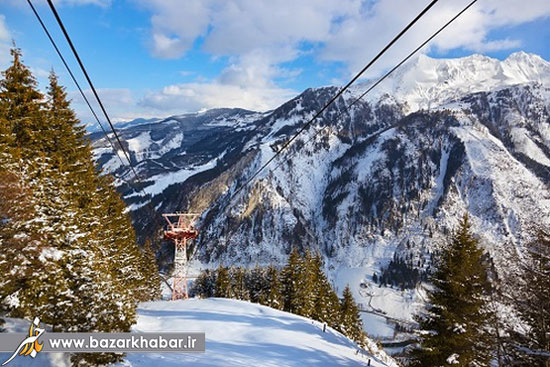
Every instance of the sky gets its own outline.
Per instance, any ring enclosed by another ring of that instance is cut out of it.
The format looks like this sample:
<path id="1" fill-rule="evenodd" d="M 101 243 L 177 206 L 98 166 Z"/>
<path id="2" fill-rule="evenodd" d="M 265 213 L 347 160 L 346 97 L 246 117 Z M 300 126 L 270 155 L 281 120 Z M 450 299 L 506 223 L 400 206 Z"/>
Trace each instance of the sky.
<path id="1" fill-rule="evenodd" d="M 272 109 L 310 87 L 344 84 L 373 57 L 428 4 L 429 0 L 56 0 L 55 4 L 90 75 L 113 121 L 126 121 L 136 118 L 162 117 L 220 107 L 237 107 L 260 111 Z M 477 53 L 501 59 L 519 50 L 537 54 L 550 61 L 550 4 L 548 0 L 480 0 L 421 52 L 436 58 L 461 57 Z M 13 40 L 22 49 L 24 62 L 30 67 L 41 88 L 45 88 L 49 71 L 53 69 L 66 87 L 79 117 L 86 125 L 93 122 L 91 115 L 25 0 L 0 0 L 0 68 L 5 70 L 11 59 L 9 52 Z M 364 77 L 373 78 L 394 65 L 465 6 L 471 0 L 440 0 Z M 47 5 L 45 0 L 32 0 L 83 87 L 91 95 L 88 87 Z"/>

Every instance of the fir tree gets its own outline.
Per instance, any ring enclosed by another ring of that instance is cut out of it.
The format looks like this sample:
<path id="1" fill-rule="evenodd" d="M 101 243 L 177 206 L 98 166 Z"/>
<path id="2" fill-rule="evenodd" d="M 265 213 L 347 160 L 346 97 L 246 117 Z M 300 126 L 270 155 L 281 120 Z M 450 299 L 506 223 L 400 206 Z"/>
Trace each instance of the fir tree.
<path id="1" fill-rule="evenodd" d="M 56 158 L 58 164 L 64 161 L 69 163 L 83 164 L 86 157 L 90 152 L 85 151 L 89 143 L 85 138 L 85 129 L 79 122 L 74 112 L 70 107 L 70 103 L 64 88 L 59 85 L 57 75 L 52 71 L 49 77 L 49 85 L 47 91 L 47 98 L 45 118 L 46 118 L 46 125 L 40 139 L 41 144 L 40 148 L 51 156 Z"/>
<path id="2" fill-rule="evenodd" d="M 230 274 L 231 280 L 232 298 L 249 301 L 250 299 L 249 291 L 247 287 L 246 272 L 244 268 L 240 267 L 236 267 L 231 269 L 231 273 Z"/>
<path id="3" fill-rule="evenodd" d="M 84 132 L 69 105 L 63 88 L 58 85 L 56 76 L 52 74 L 48 91 L 48 101 L 45 105 L 30 72 L 22 63 L 20 50 L 13 49 L 13 64 L 3 73 L 4 79 L 0 81 L 0 119 L 2 134 L 0 141 L 0 158 L 2 170 L 0 178 L 0 190 L 13 191 L 11 208 L 4 213 L 6 219 L 0 225 L 0 307 L 10 316 L 31 318 L 38 316 L 58 331 L 128 331 L 135 319 L 136 302 L 158 296 L 159 286 L 154 260 L 137 246 L 131 222 L 109 176 L 101 176 L 94 165 L 89 141 L 84 136 Z M 73 362 L 80 365 L 102 363 L 119 360 L 120 356 L 109 354 L 76 355 Z"/>
<path id="4" fill-rule="evenodd" d="M 207 298 L 215 296 L 216 278 L 216 271 L 212 271 L 207 269 L 200 273 L 198 277 L 193 284 L 192 294 L 201 298 Z"/>
<path id="5" fill-rule="evenodd" d="M 43 118 L 41 111 L 43 95 L 37 90 L 37 83 L 30 71 L 22 62 L 21 57 L 21 50 L 15 47 L 9 52 L 13 58 L 11 66 L 1 74 L 5 77 L 0 82 L 0 109 L 4 118 L 2 131 L 3 133 L 2 140 L 10 145 L 23 146 L 31 148 L 40 136 L 38 132 L 41 126 Z"/>
<path id="6" fill-rule="evenodd" d="M 328 280 L 323 271 L 323 262 L 320 254 L 316 254 L 311 261 L 311 269 L 313 281 L 313 287 L 311 297 L 313 300 L 313 308 L 311 316 L 314 319 L 323 322 L 334 328 L 338 327 L 340 320 L 339 300 L 337 294 L 332 288 Z"/>
<path id="7" fill-rule="evenodd" d="M 364 346 L 365 342 L 365 335 L 363 331 L 362 322 L 359 309 L 354 300 L 349 285 L 347 285 L 343 292 L 340 308 L 340 325 L 339 330 L 345 335 L 356 342 L 361 346 Z"/>
<path id="8" fill-rule="evenodd" d="M 472 235 L 468 217 L 464 216 L 457 231 L 448 247 L 442 253 L 439 266 L 432 279 L 434 290 L 429 293 L 429 303 L 427 315 L 418 318 L 421 328 L 426 332 L 421 335 L 420 348 L 412 351 L 412 366 L 487 366 L 491 358 L 491 338 L 487 326 L 490 315 L 487 311 L 487 301 L 485 295 L 487 287 L 487 271 L 482 260 L 483 251 L 478 247 L 478 240 Z"/>
<path id="9" fill-rule="evenodd" d="M 282 286 L 280 282 L 278 270 L 271 264 L 267 269 L 266 275 L 266 279 L 269 284 L 269 288 L 265 297 L 265 299 L 262 303 L 270 307 L 281 310 L 284 302 L 282 294 Z"/>
<path id="10" fill-rule="evenodd" d="M 550 367 L 550 232 L 538 227 L 535 234 L 535 239 L 526 246 L 527 250 L 526 260 L 522 261 L 521 273 L 519 277 L 519 296 L 514 300 L 515 306 L 523 323 L 527 327 L 525 331 L 511 330 L 514 365 L 525 367 Z"/>
<path id="11" fill-rule="evenodd" d="M 298 314 L 308 317 L 311 317 L 314 311 L 317 295 L 315 294 L 316 284 L 319 279 L 319 273 L 317 270 L 317 265 L 314 257 L 309 249 L 307 249 L 301 263 L 300 270 L 300 274 L 298 281 L 299 292 L 302 296 L 302 301 L 297 311 Z"/>
<path id="12" fill-rule="evenodd" d="M 250 301 L 256 303 L 260 303 L 265 304 L 265 300 L 269 289 L 269 282 L 265 273 L 265 269 L 260 267 L 257 264 L 247 275 L 246 286 L 249 291 Z"/>
<path id="13" fill-rule="evenodd" d="M 144 301 L 157 300 L 161 298 L 161 292 L 160 288 L 161 280 L 155 254 L 152 248 L 152 242 L 148 238 L 142 248 L 142 256 L 139 257 L 139 271 L 143 276 L 143 282 L 139 285 L 138 293 L 141 292 L 139 299 Z"/>
<path id="14" fill-rule="evenodd" d="M 217 270 L 216 282 L 215 293 L 215 297 L 228 298 L 233 298 L 233 293 L 231 287 L 231 281 L 229 272 L 228 268 L 224 267 L 220 264 Z"/>
<path id="15" fill-rule="evenodd" d="M 308 295 L 304 293 L 304 289 L 302 279 L 305 275 L 304 263 L 295 247 L 290 253 L 287 265 L 284 268 L 282 272 L 283 295 L 284 303 L 284 310 L 295 314 L 304 315 L 300 312 L 304 309 L 304 300 Z"/>

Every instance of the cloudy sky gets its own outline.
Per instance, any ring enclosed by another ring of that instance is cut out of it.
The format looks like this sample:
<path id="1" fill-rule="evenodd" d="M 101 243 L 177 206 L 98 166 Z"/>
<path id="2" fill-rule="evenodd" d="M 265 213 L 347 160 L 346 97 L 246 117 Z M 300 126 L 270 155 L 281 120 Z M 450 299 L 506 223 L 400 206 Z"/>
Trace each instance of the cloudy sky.
<path id="1" fill-rule="evenodd" d="M 419 12 L 427 5 L 428 0 L 56 0 L 57 7 L 90 74 L 112 117 L 118 121 L 141 117 L 158 117 L 219 107 L 240 107 L 255 110 L 271 109 L 309 87 L 344 83 L 365 64 Z M 550 59 L 550 0 L 480 0 L 469 11 L 423 51 L 433 57 L 458 57 L 479 53 L 502 59 L 520 49 Z M 13 39 L 23 51 L 24 59 L 44 88 L 50 68 L 59 73 L 73 100 L 73 105 L 84 122 L 91 122 L 90 116 L 25 0 L 0 0 L 0 67 L 4 70 L 10 61 L 9 48 Z M 372 77 L 391 66 L 408 53 L 467 4 L 471 0 L 441 0 L 375 67 L 367 77 Z M 39 11 L 74 70 L 79 71 L 44 0 L 33 0 Z"/>

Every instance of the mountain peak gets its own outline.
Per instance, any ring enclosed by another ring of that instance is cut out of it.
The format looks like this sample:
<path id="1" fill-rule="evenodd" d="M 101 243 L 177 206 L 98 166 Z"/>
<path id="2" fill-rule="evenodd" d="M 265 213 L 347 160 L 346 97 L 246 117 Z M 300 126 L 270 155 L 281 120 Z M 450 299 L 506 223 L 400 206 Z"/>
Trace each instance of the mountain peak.
<path id="1" fill-rule="evenodd" d="M 506 60 L 515 61 L 534 61 L 538 62 L 549 63 L 549 62 L 545 60 L 540 56 L 536 54 L 530 53 L 528 53 L 524 51 L 516 51 L 518 52 L 511 53 L 506 59 Z"/>
<path id="2" fill-rule="evenodd" d="M 376 88 L 370 95 L 370 100 L 376 100 L 385 94 L 393 95 L 407 102 L 410 107 L 411 111 L 436 106 L 470 93 L 492 90 L 513 85 L 536 82 L 550 84 L 550 63 L 537 55 L 520 51 L 511 54 L 503 61 L 480 54 L 474 54 L 460 58 L 449 59 L 432 57 L 422 54 L 414 58 L 393 74 Z M 356 92 L 364 91 L 373 81 L 359 84 L 355 88 Z"/>

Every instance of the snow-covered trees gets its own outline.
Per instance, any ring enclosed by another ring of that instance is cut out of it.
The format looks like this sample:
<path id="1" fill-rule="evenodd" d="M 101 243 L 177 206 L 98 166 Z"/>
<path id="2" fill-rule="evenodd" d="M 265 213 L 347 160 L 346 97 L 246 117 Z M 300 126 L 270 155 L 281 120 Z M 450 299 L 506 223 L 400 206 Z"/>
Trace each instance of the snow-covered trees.
<path id="1" fill-rule="evenodd" d="M 413 366 L 487 366 L 491 358 L 492 348 L 492 338 L 488 329 L 489 314 L 487 304 L 486 292 L 488 288 L 487 271 L 482 260 L 483 251 L 478 247 L 478 241 L 471 233 L 469 220 L 466 215 L 462 220 L 458 229 L 449 244 L 442 253 L 437 271 L 433 275 L 432 281 L 434 289 L 429 294 L 429 302 L 427 308 L 427 314 L 420 316 L 418 320 L 423 331 L 421 335 L 420 348 L 413 350 L 411 356 Z"/>
<path id="2" fill-rule="evenodd" d="M 154 259 L 150 253 L 138 247 L 129 217 L 125 213 L 125 206 L 116 192 L 109 176 L 101 176 L 93 162 L 90 144 L 69 103 L 65 90 L 58 83 L 57 77 L 52 73 L 46 97 L 36 90 L 37 85 L 29 70 L 21 61 L 21 52 L 17 49 L 12 49 L 13 63 L 3 74 L 4 78 L 0 82 L 0 194 L 2 201 L 0 208 L 0 310 L 9 316 L 30 318 L 37 317 L 60 331 L 128 331 L 135 320 L 136 301 L 154 298 L 159 295 L 159 280 Z M 75 364 L 107 362 L 113 359 L 111 355 L 75 356 Z"/>
<path id="3" fill-rule="evenodd" d="M 39 127 L 43 121 L 42 117 L 43 96 L 37 89 L 37 83 L 30 71 L 22 62 L 21 57 L 21 51 L 14 47 L 10 52 L 13 58 L 12 65 L 6 70 L 2 74 L 4 78 L 0 82 L 0 108 L 3 119 L 3 126 L 2 130 L 3 140 L 12 146 L 27 147 L 31 146 L 40 138 Z"/>
<path id="4" fill-rule="evenodd" d="M 542 228 L 537 228 L 534 240 L 527 244 L 527 250 L 526 257 L 521 263 L 520 275 L 517 284 L 519 291 L 513 302 L 525 330 L 511 330 L 511 351 L 513 363 L 518 366 L 527 367 L 550 367 L 550 232 Z"/>

